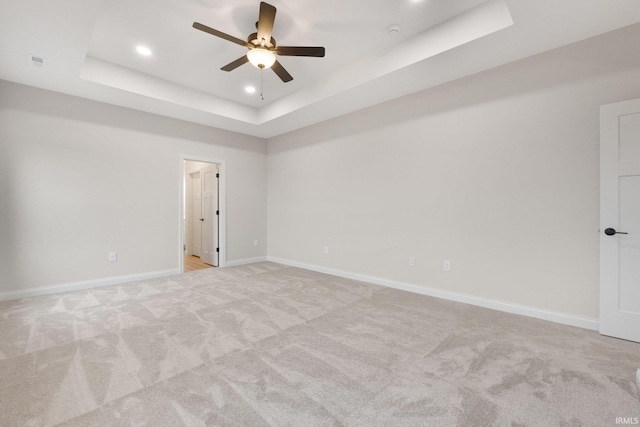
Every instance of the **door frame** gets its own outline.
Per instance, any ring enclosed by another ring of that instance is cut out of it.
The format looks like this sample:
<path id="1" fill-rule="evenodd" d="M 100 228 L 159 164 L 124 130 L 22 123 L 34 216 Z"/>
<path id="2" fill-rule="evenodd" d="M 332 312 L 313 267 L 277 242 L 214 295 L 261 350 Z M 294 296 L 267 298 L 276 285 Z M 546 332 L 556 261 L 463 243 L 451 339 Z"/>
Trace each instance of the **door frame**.
<path id="1" fill-rule="evenodd" d="M 179 177 L 179 196 L 178 235 L 178 251 L 179 269 L 180 273 L 184 273 L 184 216 L 185 190 L 184 186 L 185 178 L 185 161 L 191 161 L 217 164 L 219 177 L 218 182 L 218 208 L 219 212 L 218 221 L 218 245 L 219 249 L 218 258 L 218 267 L 225 267 L 226 262 L 226 174 L 225 161 L 201 156 L 180 154 L 179 159 L 179 168 L 180 172 Z"/>

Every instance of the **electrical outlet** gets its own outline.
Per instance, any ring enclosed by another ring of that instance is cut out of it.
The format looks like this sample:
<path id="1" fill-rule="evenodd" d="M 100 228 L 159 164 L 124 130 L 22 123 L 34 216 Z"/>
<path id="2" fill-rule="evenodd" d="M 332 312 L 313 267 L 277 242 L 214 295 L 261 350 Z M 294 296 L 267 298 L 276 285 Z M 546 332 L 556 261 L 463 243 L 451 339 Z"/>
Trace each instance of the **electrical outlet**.
<path id="1" fill-rule="evenodd" d="M 117 260 L 117 254 L 116 252 L 112 252 L 108 254 L 109 263 L 110 262 L 116 262 Z"/>
<path id="2" fill-rule="evenodd" d="M 415 257 L 410 257 L 409 260 L 409 265 L 411 266 L 415 266 L 416 264 Z"/>
<path id="3" fill-rule="evenodd" d="M 330 247 L 326 246 L 324 248 L 324 253 L 325 255 L 329 254 L 329 248 Z"/>
<path id="4" fill-rule="evenodd" d="M 449 272 L 451 271 L 451 261 L 447 260 L 446 260 L 444 261 L 443 262 L 443 270 Z"/>
<path id="5" fill-rule="evenodd" d="M 254 246 L 257 246 L 255 247 L 259 246 L 259 241 L 258 240 L 254 240 Z"/>

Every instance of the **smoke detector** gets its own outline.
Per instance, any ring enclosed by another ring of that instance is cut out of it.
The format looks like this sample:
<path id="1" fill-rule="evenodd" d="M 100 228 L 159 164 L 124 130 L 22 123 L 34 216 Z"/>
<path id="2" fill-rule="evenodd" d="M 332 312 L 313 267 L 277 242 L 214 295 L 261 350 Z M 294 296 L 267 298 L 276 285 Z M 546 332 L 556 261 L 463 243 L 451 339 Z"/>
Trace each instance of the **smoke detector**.
<path id="1" fill-rule="evenodd" d="M 393 37 L 398 35 L 400 31 L 400 29 L 399 25 L 395 24 L 393 24 L 389 26 L 388 25 L 387 30 L 389 35 Z"/>

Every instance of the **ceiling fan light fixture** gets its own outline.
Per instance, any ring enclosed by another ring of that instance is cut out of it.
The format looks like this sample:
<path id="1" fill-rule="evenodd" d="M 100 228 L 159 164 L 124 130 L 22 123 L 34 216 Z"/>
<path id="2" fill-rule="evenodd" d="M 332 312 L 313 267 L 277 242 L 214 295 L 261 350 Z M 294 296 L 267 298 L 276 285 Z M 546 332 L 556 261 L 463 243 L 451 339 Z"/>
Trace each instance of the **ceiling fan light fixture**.
<path id="1" fill-rule="evenodd" d="M 247 53 L 247 57 L 252 65 L 258 68 L 269 68 L 276 62 L 276 58 L 274 53 L 266 49 L 260 47 L 251 49 Z"/>
<path id="2" fill-rule="evenodd" d="M 261 0 L 258 22 L 256 24 L 257 32 L 253 33 L 245 40 L 230 35 L 197 22 L 192 23 L 193 28 L 250 49 L 246 54 L 226 65 L 221 67 L 221 71 L 229 72 L 234 70 L 248 62 L 260 69 L 271 68 L 284 84 L 294 79 L 276 58 L 276 56 L 313 57 L 325 57 L 325 48 L 318 46 L 288 46 L 276 48 L 276 43 L 272 35 L 277 8 Z"/>

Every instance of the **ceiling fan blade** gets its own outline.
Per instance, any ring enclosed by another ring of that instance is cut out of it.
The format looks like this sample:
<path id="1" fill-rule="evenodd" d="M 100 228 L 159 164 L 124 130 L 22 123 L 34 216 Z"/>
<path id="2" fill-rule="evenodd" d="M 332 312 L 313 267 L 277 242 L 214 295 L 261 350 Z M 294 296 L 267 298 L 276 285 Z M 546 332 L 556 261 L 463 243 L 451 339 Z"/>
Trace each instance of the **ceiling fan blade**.
<path id="1" fill-rule="evenodd" d="M 290 81 L 294 79 L 293 78 L 284 68 L 280 63 L 276 60 L 274 64 L 270 67 L 278 76 L 285 83 Z"/>
<path id="2" fill-rule="evenodd" d="M 245 41 L 217 30 L 214 29 L 200 23 L 194 21 L 193 28 L 194 28 L 213 35 L 240 45 L 243 46 L 248 47 L 248 43 Z"/>
<path id="3" fill-rule="evenodd" d="M 288 46 L 279 46 L 276 50 L 276 54 L 283 56 L 296 56 L 319 57 L 325 57 L 325 47 L 310 47 Z"/>
<path id="4" fill-rule="evenodd" d="M 272 36 L 272 32 L 274 24 L 276 13 L 276 8 L 268 3 L 260 2 L 260 8 L 259 17 L 257 25 L 257 29 L 258 41 L 264 40 L 264 44 L 269 44 Z"/>
<path id="5" fill-rule="evenodd" d="M 248 58 L 245 54 L 243 56 L 221 68 L 221 70 L 229 72 L 248 62 Z"/>

